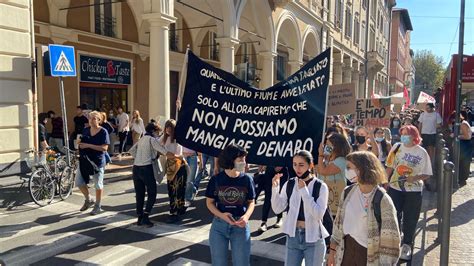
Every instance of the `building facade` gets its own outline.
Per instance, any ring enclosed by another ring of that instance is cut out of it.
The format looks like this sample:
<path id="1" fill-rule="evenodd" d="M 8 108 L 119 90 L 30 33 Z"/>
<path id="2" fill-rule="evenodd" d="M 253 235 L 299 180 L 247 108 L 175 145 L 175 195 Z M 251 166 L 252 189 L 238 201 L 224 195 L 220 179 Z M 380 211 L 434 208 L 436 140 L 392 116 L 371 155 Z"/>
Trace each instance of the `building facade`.
<path id="1" fill-rule="evenodd" d="M 34 58 L 34 46 L 32 0 L 17 0 L 13 1 L 0 1 L 0 104 L 0 177 L 21 172 L 27 168 L 24 161 L 25 155 L 23 151 L 34 148 L 36 125 L 34 105 L 35 97 L 34 77 L 32 73 Z"/>
<path id="2" fill-rule="evenodd" d="M 415 71 L 412 61 L 414 54 L 410 47 L 410 34 L 413 29 L 409 15 L 408 10 L 404 9 L 396 8 L 393 11 L 391 41 L 390 66 L 390 86 L 392 94 L 398 93 L 403 91 L 405 86 L 411 92 L 413 92 L 414 87 Z M 409 93 L 413 95 L 414 93 Z"/>
<path id="3" fill-rule="evenodd" d="M 77 105 L 86 103 L 90 109 L 115 110 L 118 105 L 128 111 L 139 110 L 146 121 L 152 118 L 160 121 L 176 115 L 176 102 L 185 53 L 187 47 L 207 62 L 235 74 L 260 88 L 267 88 L 295 72 L 305 63 L 327 48 L 332 47 L 331 84 L 355 83 L 359 97 L 368 97 L 374 93 L 383 94 L 388 85 L 388 41 L 391 8 L 396 4 L 394 0 L 209 0 L 198 1 L 144 0 L 118 1 L 106 0 L 34 0 L 34 41 L 33 54 L 35 54 L 37 87 L 33 97 L 37 97 L 38 112 L 54 111 L 60 114 L 60 107 L 58 79 L 49 75 L 48 44 L 61 44 L 75 46 L 78 77 L 64 79 L 67 117 L 71 129 Z"/>

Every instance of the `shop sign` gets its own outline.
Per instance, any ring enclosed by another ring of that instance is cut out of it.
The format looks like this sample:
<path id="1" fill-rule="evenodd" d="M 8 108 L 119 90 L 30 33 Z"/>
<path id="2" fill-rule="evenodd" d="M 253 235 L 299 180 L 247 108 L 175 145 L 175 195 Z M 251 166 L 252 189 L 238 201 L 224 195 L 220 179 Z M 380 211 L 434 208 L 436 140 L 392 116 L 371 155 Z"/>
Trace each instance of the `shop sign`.
<path id="1" fill-rule="evenodd" d="M 110 83 L 117 84 L 131 84 L 131 63 L 127 61 L 122 61 L 90 56 L 80 55 L 80 80 L 86 82 Z"/>

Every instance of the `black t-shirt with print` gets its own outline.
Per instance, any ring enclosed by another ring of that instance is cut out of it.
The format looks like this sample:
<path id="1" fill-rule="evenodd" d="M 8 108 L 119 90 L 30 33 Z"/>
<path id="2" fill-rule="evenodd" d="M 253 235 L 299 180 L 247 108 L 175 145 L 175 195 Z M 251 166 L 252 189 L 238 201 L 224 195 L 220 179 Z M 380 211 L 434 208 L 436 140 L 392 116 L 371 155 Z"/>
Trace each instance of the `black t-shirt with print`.
<path id="1" fill-rule="evenodd" d="M 217 208 L 223 213 L 227 212 L 232 214 L 233 217 L 240 217 L 245 214 L 250 200 L 254 200 L 255 196 L 255 187 L 251 177 L 243 173 L 239 176 L 235 178 L 230 177 L 223 171 L 212 177 L 209 182 L 206 191 L 206 197 L 215 199 Z"/>

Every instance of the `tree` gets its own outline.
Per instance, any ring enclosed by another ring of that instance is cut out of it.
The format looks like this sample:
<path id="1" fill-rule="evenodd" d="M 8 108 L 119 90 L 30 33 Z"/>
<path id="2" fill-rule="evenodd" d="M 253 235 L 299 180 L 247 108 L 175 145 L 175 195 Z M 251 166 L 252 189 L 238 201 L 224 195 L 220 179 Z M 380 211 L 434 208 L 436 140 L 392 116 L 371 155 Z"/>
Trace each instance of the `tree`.
<path id="1" fill-rule="evenodd" d="M 443 85 L 444 72 L 443 61 L 442 57 L 436 56 L 432 51 L 428 50 L 421 50 L 416 52 L 413 60 L 413 64 L 415 67 L 415 88 L 417 88 L 415 92 L 415 99 L 417 99 L 420 90 L 424 91 L 431 94 L 436 91 L 437 88 Z"/>

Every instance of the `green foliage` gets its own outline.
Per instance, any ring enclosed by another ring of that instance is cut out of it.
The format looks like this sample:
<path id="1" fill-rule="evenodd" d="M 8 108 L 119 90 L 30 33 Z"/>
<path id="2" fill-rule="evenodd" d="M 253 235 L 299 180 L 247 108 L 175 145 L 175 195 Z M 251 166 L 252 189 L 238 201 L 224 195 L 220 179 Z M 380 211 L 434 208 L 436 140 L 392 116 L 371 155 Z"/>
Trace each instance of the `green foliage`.
<path id="1" fill-rule="evenodd" d="M 442 57 L 436 56 L 432 51 L 428 50 L 420 50 L 415 53 L 413 60 L 413 64 L 415 67 L 415 83 L 417 87 L 421 87 L 423 91 L 428 93 L 432 92 L 443 85 L 444 72 L 443 61 Z M 426 87 L 422 86 L 426 84 Z"/>

